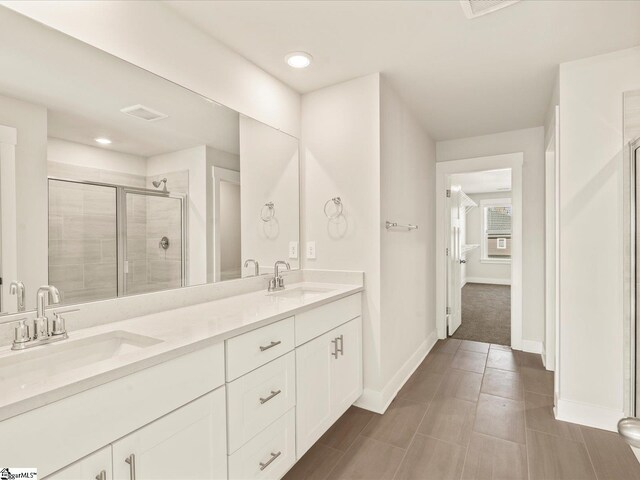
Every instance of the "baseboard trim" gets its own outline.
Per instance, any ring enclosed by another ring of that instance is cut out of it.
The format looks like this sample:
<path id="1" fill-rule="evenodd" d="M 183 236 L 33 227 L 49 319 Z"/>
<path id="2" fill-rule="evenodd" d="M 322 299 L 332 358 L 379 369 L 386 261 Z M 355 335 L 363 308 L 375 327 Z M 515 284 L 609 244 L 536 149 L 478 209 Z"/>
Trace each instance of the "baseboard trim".
<path id="1" fill-rule="evenodd" d="M 380 392 L 375 390 L 365 388 L 361 396 L 354 405 L 361 408 L 380 414 L 384 413 L 399 391 L 410 377 L 415 371 L 433 347 L 438 339 L 435 329 L 429 336 L 418 348 L 396 373 Z"/>
<path id="2" fill-rule="evenodd" d="M 510 285 L 512 280 L 508 279 L 497 279 L 493 278 L 473 277 L 468 277 L 465 279 L 465 283 L 480 283 L 485 284 L 506 285 Z"/>
<path id="3" fill-rule="evenodd" d="M 625 417 L 624 412 L 613 409 L 568 400 L 558 399 L 556 409 L 555 407 L 556 419 L 572 423 L 583 425 L 615 432 L 617 432 L 617 423 L 621 418 Z"/>
<path id="4" fill-rule="evenodd" d="M 543 355 L 543 343 L 540 341 L 535 341 L 522 339 L 521 343 L 522 351 Z M 543 362 L 544 364 L 544 357 Z"/>

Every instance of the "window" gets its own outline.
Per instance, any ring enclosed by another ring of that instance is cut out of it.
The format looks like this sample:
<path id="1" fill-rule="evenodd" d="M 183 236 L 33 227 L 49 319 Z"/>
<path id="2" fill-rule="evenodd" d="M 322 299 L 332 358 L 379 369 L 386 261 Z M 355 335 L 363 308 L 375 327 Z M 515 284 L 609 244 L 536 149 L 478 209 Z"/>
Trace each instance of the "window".
<path id="1" fill-rule="evenodd" d="M 484 263 L 510 263 L 511 259 L 511 246 L 512 212 L 511 199 L 501 199 L 485 200 L 481 201 L 482 214 L 481 251 L 481 261 Z"/>

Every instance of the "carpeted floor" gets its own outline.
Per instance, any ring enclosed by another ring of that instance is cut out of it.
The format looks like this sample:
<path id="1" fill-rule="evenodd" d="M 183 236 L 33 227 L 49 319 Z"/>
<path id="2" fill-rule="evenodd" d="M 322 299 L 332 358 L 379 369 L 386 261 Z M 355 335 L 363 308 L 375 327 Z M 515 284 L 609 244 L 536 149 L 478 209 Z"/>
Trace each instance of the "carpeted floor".
<path id="1" fill-rule="evenodd" d="M 469 283 L 462 288 L 462 323 L 451 338 L 477 341 L 494 344 L 511 345 L 510 312 L 510 285 L 497 285 Z"/>

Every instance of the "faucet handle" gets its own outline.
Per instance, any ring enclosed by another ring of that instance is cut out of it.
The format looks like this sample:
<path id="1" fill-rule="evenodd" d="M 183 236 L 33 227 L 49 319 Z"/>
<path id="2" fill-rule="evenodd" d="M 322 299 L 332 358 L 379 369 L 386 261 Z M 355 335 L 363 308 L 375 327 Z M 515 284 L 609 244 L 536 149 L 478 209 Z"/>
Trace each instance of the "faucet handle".
<path id="1" fill-rule="evenodd" d="M 52 324 L 52 328 L 51 335 L 57 336 L 58 335 L 67 335 L 66 328 L 66 323 L 64 317 L 62 317 L 62 314 L 71 313 L 79 311 L 81 309 L 76 308 L 74 309 L 70 309 L 59 311 L 53 311 L 54 317 Z"/>
<path id="2" fill-rule="evenodd" d="M 31 338 L 28 325 L 26 325 L 26 318 L 22 318 L 17 321 L 19 323 L 15 326 L 14 337 L 14 344 L 20 344 L 28 342 L 32 339 Z"/>

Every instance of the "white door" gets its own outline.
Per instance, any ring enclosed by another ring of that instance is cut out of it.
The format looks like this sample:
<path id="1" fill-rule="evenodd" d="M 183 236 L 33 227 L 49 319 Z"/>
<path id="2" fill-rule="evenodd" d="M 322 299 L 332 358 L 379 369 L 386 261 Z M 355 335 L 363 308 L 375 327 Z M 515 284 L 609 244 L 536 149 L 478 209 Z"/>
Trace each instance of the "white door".
<path id="1" fill-rule="evenodd" d="M 336 350 L 332 350 L 331 375 L 331 408 L 334 418 L 343 414 L 359 397 L 362 393 L 363 384 L 362 373 L 362 347 L 361 316 L 332 331 L 332 347 Z"/>
<path id="2" fill-rule="evenodd" d="M 332 399 L 330 386 L 331 382 L 332 363 L 336 360 L 332 354 L 334 345 L 332 341 L 335 336 L 331 331 L 301 346 L 296 349 L 296 386 L 297 394 L 296 417 L 296 443 L 297 457 L 300 458 L 320 437 L 332 424 Z"/>
<path id="3" fill-rule="evenodd" d="M 46 477 L 46 480 L 110 480 L 113 478 L 112 465 L 111 446 L 107 446 L 50 475 Z"/>
<path id="4" fill-rule="evenodd" d="M 114 480 L 189 479 L 227 479 L 226 425 L 225 388 L 221 387 L 136 431 L 112 444 L 113 453 Z"/>
<path id="5" fill-rule="evenodd" d="M 449 190 L 450 194 L 448 199 L 449 223 L 449 237 L 447 279 L 447 313 L 448 335 L 452 335 L 461 324 L 461 220 L 464 212 L 461 206 L 460 186 L 450 186 Z"/>

